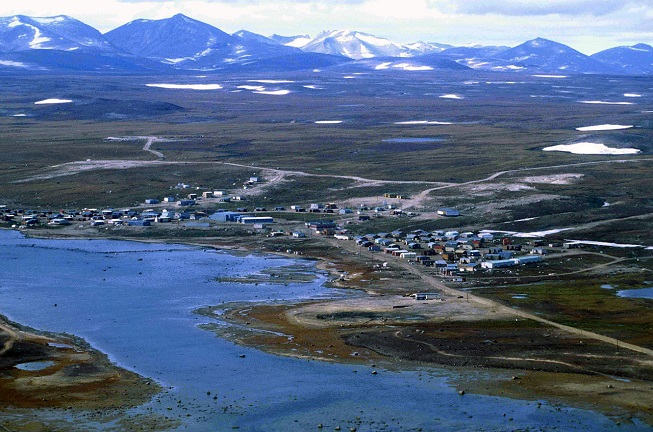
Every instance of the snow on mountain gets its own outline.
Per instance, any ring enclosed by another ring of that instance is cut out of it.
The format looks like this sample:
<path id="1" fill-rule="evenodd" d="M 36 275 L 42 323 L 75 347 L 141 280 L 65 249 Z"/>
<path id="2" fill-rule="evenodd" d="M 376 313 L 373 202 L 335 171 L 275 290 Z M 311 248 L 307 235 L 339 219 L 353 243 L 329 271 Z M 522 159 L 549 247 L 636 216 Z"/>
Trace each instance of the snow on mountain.
<path id="1" fill-rule="evenodd" d="M 243 64 L 258 60 L 295 53 L 296 49 L 277 44 L 269 38 L 246 31 L 241 31 L 232 36 L 215 27 L 179 14 L 167 19 L 157 20 L 141 20 L 133 21 L 106 34 L 107 38 L 116 46 L 134 55 L 155 59 L 174 66 L 179 69 L 208 70 L 220 69 L 235 64 Z"/>
<path id="2" fill-rule="evenodd" d="M 403 46 L 411 56 L 416 56 L 434 53 L 440 53 L 448 49 L 452 48 L 452 45 L 420 41 L 415 43 L 405 44 Z"/>
<path id="3" fill-rule="evenodd" d="M 498 71 L 507 71 L 512 70 L 545 73 L 613 73 L 613 68 L 587 56 L 563 44 L 537 37 L 518 46 L 501 52 L 496 55 L 495 60 L 491 60 L 482 68 Z"/>
<path id="4" fill-rule="evenodd" d="M 645 44 L 638 44 L 631 46 L 622 46 L 609 49 L 594 54 L 590 57 L 613 67 L 627 74 L 653 74 L 653 47 Z"/>
<path id="5" fill-rule="evenodd" d="M 108 40 L 118 47 L 131 54 L 151 58 L 166 59 L 170 61 L 201 58 L 216 50 L 225 51 L 237 40 L 232 36 L 212 26 L 190 18 L 180 13 L 170 18 L 158 20 L 149 20 L 143 19 L 132 21 L 105 34 Z"/>
<path id="6" fill-rule="evenodd" d="M 342 30 L 321 32 L 315 39 L 307 35 L 287 36 L 274 35 L 267 37 L 245 30 L 230 35 L 209 24 L 179 14 L 170 18 L 158 20 L 137 19 L 102 35 L 99 31 L 69 16 L 31 17 L 20 15 L 0 18 L 0 69 L 7 70 L 129 71 L 210 70 L 240 69 L 282 71 L 329 67 L 342 64 L 367 70 L 429 71 L 436 69 L 473 69 L 489 71 L 517 71 L 552 74 L 612 73 L 629 74 L 653 74 L 653 47 L 644 44 L 618 47 L 587 56 L 563 44 L 540 38 L 534 39 L 513 48 L 488 46 L 453 47 L 449 45 L 427 42 L 400 44 L 388 39 L 357 31 Z"/>
<path id="7" fill-rule="evenodd" d="M 300 48 L 304 46 L 313 40 L 309 35 L 284 36 L 276 35 L 278 34 L 274 34 L 269 38 L 282 45 L 298 48 Z"/>
<path id="8" fill-rule="evenodd" d="M 113 52 L 117 51 L 99 31 L 73 18 L 67 16 L 43 17 L 29 17 L 21 15 L 0 18 L 0 52 L 18 52 L 32 49 L 39 50 L 49 50 L 72 51 L 79 50 L 97 52 Z"/>
<path id="9" fill-rule="evenodd" d="M 472 45 L 474 46 L 450 47 L 441 52 L 441 56 L 450 59 L 474 69 L 482 69 L 484 65 L 486 65 L 496 56 L 500 53 L 509 49 L 511 47 L 503 46 L 488 46 Z"/>
<path id="10" fill-rule="evenodd" d="M 379 57 L 400 57 L 405 55 L 405 50 L 402 46 L 387 39 L 377 37 L 370 34 L 360 32 L 345 30 L 338 30 L 336 31 L 325 31 L 321 33 L 314 39 L 307 44 L 301 47 L 304 51 L 321 53 L 339 55 L 355 59 L 361 59 Z"/>
<path id="11" fill-rule="evenodd" d="M 240 38 L 246 41 L 253 41 L 261 43 L 264 43 L 272 45 L 279 45 L 279 43 L 275 40 L 262 35 L 245 30 L 241 30 L 233 34 L 233 36 Z"/>
<path id="12" fill-rule="evenodd" d="M 324 31 L 312 40 L 307 36 L 286 37 L 275 35 L 271 37 L 284 45 L 298 47 L 307 52 L 315 52 L 339 55 L 359 60 L 364 59 L 387 57 L 412 57 L 426 54 L 437 53 L 451 47 L 451 45 L 418 41 L 408 44 L 399 44 L 384 38 L 361 32 L 346 30 L 338 30 L 334 31 Z"/>

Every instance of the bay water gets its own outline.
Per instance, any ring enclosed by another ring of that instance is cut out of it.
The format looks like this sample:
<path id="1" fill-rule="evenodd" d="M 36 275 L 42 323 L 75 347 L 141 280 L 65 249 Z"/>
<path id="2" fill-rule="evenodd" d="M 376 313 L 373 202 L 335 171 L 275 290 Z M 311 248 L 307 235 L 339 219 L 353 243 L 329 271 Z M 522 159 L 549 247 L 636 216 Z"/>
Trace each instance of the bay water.
<path id="1" fill-rule="evenodd" d="M 159 382 L 165 390 L 146 405 L 121 413 L 121 418 L 102 421 L 85 414 L 54 410 L 35 411 L 40 420 L 70 423 L 70 430 L 121 430 L 121 419 L 149 414 L 165 416 L 177 421 L 172 429 L 198 431 L 298 431 L 335 429 L 365 431 L 389 430 L 488 431 L 524 430 L 607 431 L 617 428 L 614 420 L 595 412 L 550 404 L 471 394 L 459 395 L 449 382 L 458 372 L 443 368 L 407 366 L 403 371 L 387 370 L 359 365 L 338 364 L 277 356 L 239 346 L 197 327 L 201 324 L 219 324 L 219 315 L 214 318 L 194 314 L 195 309 L 234 302 L 285 302 L 353 295 L 323 286 L 327 276 L 316 270 L 313 261 L 257 254 L 234 254 L 203 248 L 172 244 L 103 240 L 33 239 L 14 231 L 0 230 L 0 313 L 14 321 L 40 330 L 75 334 L 109 356 L 113 362 Z M 314 282 L 285 284 L 217 282 L 216 278 L 235 278 L 290 265 L 304 267 L 318 276 Z M 622 431 L 650 429 L 638 420 L 617 427 Z M 0 418 L 15 419 L 26 413 L 18 409 L 0 410 Z"/>

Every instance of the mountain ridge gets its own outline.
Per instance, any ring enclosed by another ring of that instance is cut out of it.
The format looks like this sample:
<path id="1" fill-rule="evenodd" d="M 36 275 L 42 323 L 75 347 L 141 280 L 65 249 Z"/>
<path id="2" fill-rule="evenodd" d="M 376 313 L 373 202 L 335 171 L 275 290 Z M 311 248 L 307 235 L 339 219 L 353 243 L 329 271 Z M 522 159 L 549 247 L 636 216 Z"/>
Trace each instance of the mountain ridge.
<path id="1" fill-rule="evenodd" d="M 536 38 L 514 47 L 488 46 L 455 46 L 433 42 L 397 43 L 385 38 L 354 30 L 325 30 L 312 39 L 308 35 L 284 36 L 276 34 L 268 37 L 243 29 L 231 35 L 218 28 L 182 14 L 157 20 L 141 19 L 132 21 L 103 34 L 92 27 L 68 16 L 32 17 L 21 15 L 0 18 L 0 70 L 22 70 L 137 71 L 224 71 L 238 68 L 283 71 L 328 67 L 343 64 L 355 64 L 362 70 L 377 70 L 427 71 L 446 69 L 539 73 L 653 75 L 653 48 L 645 44 L 611 48 L 589 56 L 561 43 L 542 38 Z"/>

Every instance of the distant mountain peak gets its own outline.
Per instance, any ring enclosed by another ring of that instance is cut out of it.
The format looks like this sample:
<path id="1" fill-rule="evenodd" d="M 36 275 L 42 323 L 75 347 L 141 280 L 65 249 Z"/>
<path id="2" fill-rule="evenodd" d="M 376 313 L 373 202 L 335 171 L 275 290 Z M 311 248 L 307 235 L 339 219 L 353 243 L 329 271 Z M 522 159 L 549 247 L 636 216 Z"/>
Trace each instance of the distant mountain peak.
<path id="1" fill-rule="evenodd" d="M 613 67 L 617 70 L 636 74 L 653 74 L 653 47 L 646 44 L 641 43 L 631 46 L 623 46 L 611 48 L 594 54 L 591 57 L 596 60 Z"/>
<path id="2" fill-rule="evenodd" d="M 649 45 L 643 43 L 639 43 L 630 47 L 631 49 L 644 51 L 649 52 L 653 52 L 653 47 Z"/>
<path id="3" fill-rule="evenodd" d="M 0 18 L 0 51 L 7 52 L 16 52 L 35 49 L 70 51 L 79 49 L 89 51 L 115 51 L 108 41 L 94 28 L 66 15 L 62 15 L 47 17 L 31 17 L 23 15 L 17 15 Z"/>
<path id="4" fill-rule="evenodd" d="M 169 19 L 172 21 L 182 21 L 188 23 L 200 23 L 200 21 L 195 20 L 181 13 L 179 13 L 174 15 Z"/>
<path id="5" fill-rule="evenodd" d="M 38 70 L 168 70 L 230 70 L 241 67 L 250 71 L 267 70 L 306 70 L 345 64 L 366 70 L 429 71 L 440 69 L 464 69 L 465 65 L 477 70 L 531 73 L 597 74 L 608 73 L 653 75 L 653 47 L 643 43 L 609 49 L 588 57 L 568 46 L 539 36 L 513 48 L 497 46 L 454 46 L 431 42 L 397 43 L 389 39 L 361 31 L 349 29 L 323 30 L 314 39 L 307 35 L 287 36 L 273 35 L 268 37 L 243 29 L 231 35 L 211 25 L 179 13 L 168 18 L 154 20 L 142 19 L 132 21 L 103 35 L 95 29 L 67 15 L 36 17 L 17 15 L 0 18 L 0 69 L 19 68 Z"/>

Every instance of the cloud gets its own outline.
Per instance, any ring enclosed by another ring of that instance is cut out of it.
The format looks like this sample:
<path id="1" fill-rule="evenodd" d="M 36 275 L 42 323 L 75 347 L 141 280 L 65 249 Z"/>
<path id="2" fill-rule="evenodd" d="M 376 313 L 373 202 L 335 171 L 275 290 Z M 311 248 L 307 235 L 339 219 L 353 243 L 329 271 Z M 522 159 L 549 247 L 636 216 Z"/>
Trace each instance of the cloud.
<path id="1" fill-rule="evenodd" d="M 458 13 L 474 15 L 484 15 L 493 14 L 509 16 L 539 16 L 543 15 L 600 16 L 612 13 L 624 8 L 629 3 L 622 0 L 542 0 L 538 1 L 526 0 L 505 0 L 501 1 L 491 0 L 477 0 L 473 1 L 459 0 L 448 1 L 450 7 Z M 446 2 L 433 1 L 433 5 Z"/>

